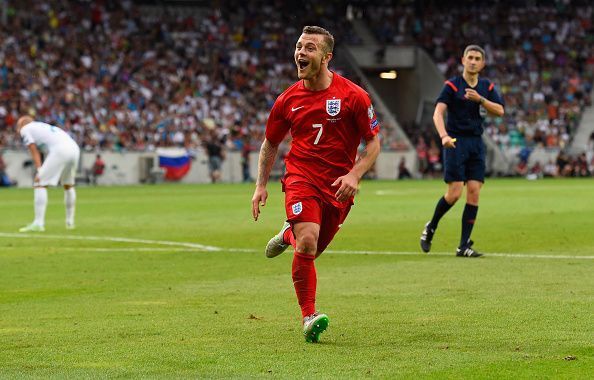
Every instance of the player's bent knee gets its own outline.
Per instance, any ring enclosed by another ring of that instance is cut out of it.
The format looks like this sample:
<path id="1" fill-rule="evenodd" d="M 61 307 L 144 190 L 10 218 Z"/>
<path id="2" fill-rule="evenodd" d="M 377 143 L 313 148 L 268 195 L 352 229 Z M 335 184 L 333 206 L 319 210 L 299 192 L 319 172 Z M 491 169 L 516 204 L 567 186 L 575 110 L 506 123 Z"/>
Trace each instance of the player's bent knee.
<path id="1" fill-rule="evenodd" d="M 316 255 L 317 251 L 315 244 L 311 244 L 307 242 L 302 242 L 300 245 L 298 241 L 296 248 L 297 252 L 310 255 Z"/>
<path id="2" fill-rule="evenodd" d="M 301 253 L 313 255 L 317 254 L 317 239 L 314 234 L 302 234 L 304 235 L 297 238 L 296 243 L 297 251 Z"/>

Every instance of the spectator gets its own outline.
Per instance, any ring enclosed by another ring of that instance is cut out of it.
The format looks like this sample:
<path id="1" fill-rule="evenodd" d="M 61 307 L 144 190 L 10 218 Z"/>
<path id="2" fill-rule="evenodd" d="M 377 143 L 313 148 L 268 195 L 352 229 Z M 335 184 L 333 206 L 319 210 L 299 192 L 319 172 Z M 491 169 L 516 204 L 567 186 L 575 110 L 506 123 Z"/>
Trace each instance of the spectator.
<path id="1" fill-rule="evenodd" d="M 539 179 L 543 177 L 543 168 L 539 161 L 536 161 L 532 167 L 531 167 L 527 176 L 528 179 Z"/>
<path id="2" fill-rule="evenodd" d="M 589 177 L 590 175 L 589 167 L 587 158 L 585 153 L 581 153 L 577 158 L 574 167 L 574 176 L 579 177 Z"/>
<path id="3" fill-rule="evenodd" d="M 514 174 L 517 176 L 525 177 L 528 173 L 528 166 L 526 161 L 520 160 L 516 165 L 514 169 Z"/>
<path id="4" fill-rule="evenodd" d="M 91 169 L 91 180 L 92 184 L 96 185 L 97 183 L 97 179 L 104 174 L 105 164 L 103 160 L 102 159 L 100 154 L 97 154 L 93 165 Z"/>
<path id="5" fill-rule="evenodd" d="M 442 169 L 441 158 L 441 149 L 437 145 L 436 141 L 432 138 L 430 141 L 430 146 L 427 152 L 428 168 L 428 173 L 431 178 L 434 178 L 440 174 Z"/>
<path id="6" fill-rule="evenodd" d="M 210 178 L 212 183 L 220 182 L 221 178 L 221 171 L 222 163 L 225 157 L 223 149 L 223 144 L 218 138 L 215 133 L 211 133 L 210 138 L 205 142 L 205 147 L 208 157 Z"/>
<path id="7" fill-rule="evenodd" d="M 241 137 L 243 142 L 241 150 L 241 158 L 242 172 L 243 182 L 252 182 L 253 180 L 250 174 L 250 154 L 252 151 L 252 149 L 249 136 L 245 135 Z"/>
<path id="8" fill-rule="evenodd" d="M 423 136 L 419 136 L 417 140 L 416 151 L 418 161 L 419 165 L 419 172 L 423 175 L 427 174 L 429 165 L 428 160 L 428 149 L 427 145 Z"/>
<path id="9" fill-rule="evenodd" d="M 6 172 L 6 165 L 3 158 L 3 156 L 0 152 L 0 187 L 7 187 L 16 185 L 16 183 L 9 178 Z"/>
<path id="10" fill-rule="evenodd" d="M 543 171 L 544 177 L 556 177 L 558 176 L 557 167 L 555 164 L 552 160 L 549 160 L 545 166 L 544 167 Z"/>
<path id="11" fill-rule="evenodd" d="M 558 155 L 556 160 L 557 172 L 560 176 L 567 177 L 571 176 L 573 172 L 573 166 L 570 160 L 570 157 L 564 152 L 566 151 L 561 150 Z"/>
<path id="12" fill-rule="evenodd" d="M 405 156 L 402 156 L 398 165 L 398 173 L 397 177 L 399 180 L 412 178 L 412 176 L 406 165 L 406 160 Z"/>

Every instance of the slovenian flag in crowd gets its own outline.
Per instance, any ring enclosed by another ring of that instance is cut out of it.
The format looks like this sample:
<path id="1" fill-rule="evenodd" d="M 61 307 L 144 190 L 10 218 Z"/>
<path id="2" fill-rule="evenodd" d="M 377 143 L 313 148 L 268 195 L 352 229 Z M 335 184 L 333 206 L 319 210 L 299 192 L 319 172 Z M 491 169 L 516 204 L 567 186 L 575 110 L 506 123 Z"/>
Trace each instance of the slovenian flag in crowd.
<path id="1" fill-rule="evenodd" d="M 167 180 L 176 181 L 181 179 L 189 172 L 191 165 L 191 159 L 186 149 L 180 148 L 157 148 L 157 154 L 159 158 L 159 166 L 165 169 L 165 179 Z"/>

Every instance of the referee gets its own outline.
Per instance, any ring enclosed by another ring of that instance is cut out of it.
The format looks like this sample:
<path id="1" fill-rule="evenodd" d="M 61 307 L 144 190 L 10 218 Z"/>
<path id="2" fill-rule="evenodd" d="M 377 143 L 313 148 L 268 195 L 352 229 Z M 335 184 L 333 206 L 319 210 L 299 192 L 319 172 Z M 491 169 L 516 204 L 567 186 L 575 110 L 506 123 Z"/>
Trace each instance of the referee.
<path id="1" fill-rule="evenodd" d="M 485 65 L 485 51 L 479 45 L 468 45 L 464 51 L 462 59 L 463 71 L 462 76 L 456 76 L 447 80 L 436 102 L 433 120 L 444 150 L 444 180 L 447 184 L 446 194 L 437 203 L 432 219 L 426 223 L 420 239 L 421 248 L 426 253 L 430 252 L 432 240 L 441 218 L 460 199 L 465 183 L 467 188 L 466 202 L 462 216 L 462 225 L 460 241 L 455 256 L 475 258 L 483 255 L 472 248 L 473 242 L 470 237 L 478 213 L 479 195 L 485 176 L 485 159 L 486 151 L 482 138 L 484 117 L 488 114 L 501 117 L 504 113 L 504 102 L 496 90 L 494 84 L 485 78 L 479 78 L 479 74 Z M 443 121 L 447 110 L 447 122 Z"/>

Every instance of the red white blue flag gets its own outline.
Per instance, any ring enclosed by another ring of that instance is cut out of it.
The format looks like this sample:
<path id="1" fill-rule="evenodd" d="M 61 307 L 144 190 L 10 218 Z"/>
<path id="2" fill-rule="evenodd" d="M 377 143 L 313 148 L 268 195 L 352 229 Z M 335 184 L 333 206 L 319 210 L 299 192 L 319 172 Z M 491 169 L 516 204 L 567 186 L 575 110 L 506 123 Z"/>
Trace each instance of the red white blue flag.
<path id="1" fill-rule="evenodd" d="M 183 178 L 189 171 L 191 167 L 191 159 L 186 149 L 180 148 L 157 148 L 157 154 L 159 158 L 159 166 L 165 169 L 165 180 L 177 181 Z"/>

